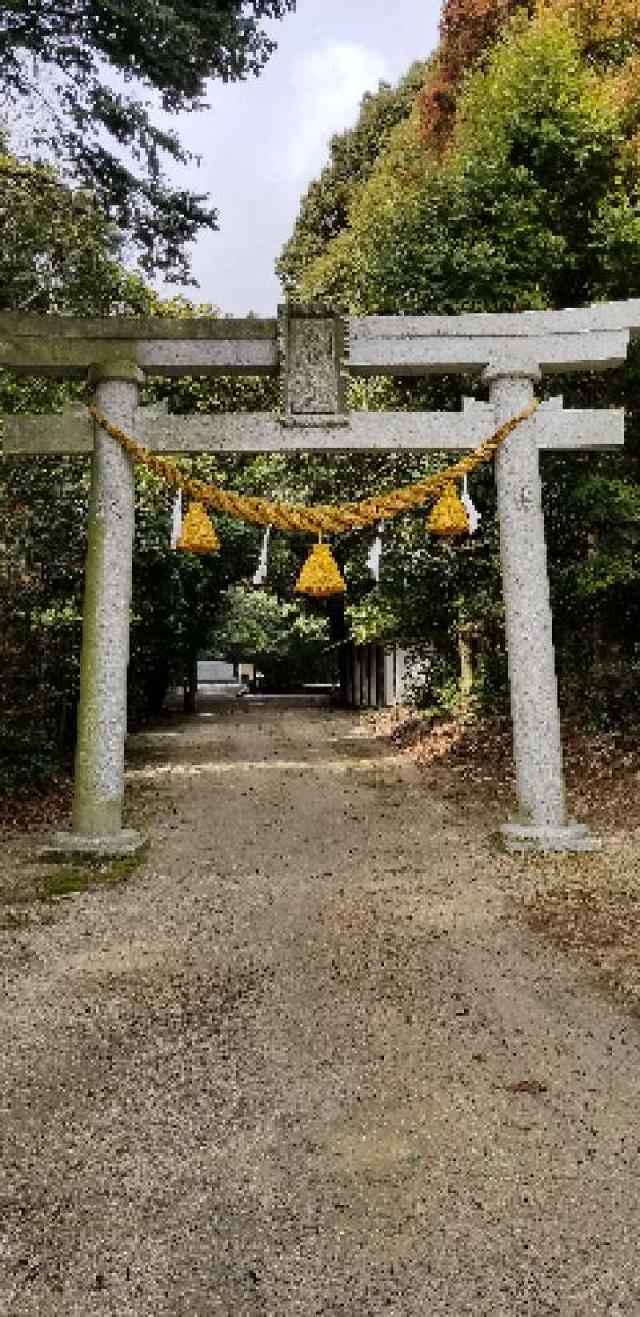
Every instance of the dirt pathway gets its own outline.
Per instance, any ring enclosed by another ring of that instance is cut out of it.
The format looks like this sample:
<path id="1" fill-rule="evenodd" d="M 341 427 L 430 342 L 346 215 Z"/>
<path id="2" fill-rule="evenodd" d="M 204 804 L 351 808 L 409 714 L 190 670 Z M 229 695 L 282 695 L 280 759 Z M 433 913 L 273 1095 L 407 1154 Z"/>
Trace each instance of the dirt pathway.
<path id="1" fill-rule="evenodd" d="M 126 886 L 74 896 L 49 925 L 3 935 L 7 1009 L 3 1014 L 0 1067 L 4 1095 L 0 1239 L 0 1312 L 13 1316 L 268 1317 L 397 1314 L 401 1317 L 638 1314 L 640 1035 L 637 1022 L 591 987 L 579 969 L 504 914 L 527 861 L 496 855 L 487 836 L 491 813 L 462 815 L 459 804 L 423 787 L 414 765 L 365 740 L 354 717 L 325 711 L 219 710 L 145 739 L 132 760 L 131 777 L 159 790 L 162 807 L 144 866 Z"/>

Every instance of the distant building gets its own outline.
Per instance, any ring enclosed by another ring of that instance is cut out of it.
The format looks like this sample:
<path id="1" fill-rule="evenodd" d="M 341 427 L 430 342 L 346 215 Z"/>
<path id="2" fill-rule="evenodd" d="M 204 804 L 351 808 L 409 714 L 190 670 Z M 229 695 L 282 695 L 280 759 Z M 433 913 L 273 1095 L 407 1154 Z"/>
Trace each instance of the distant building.
<path id="1" fill-rule="evenodd" d="M 221 661 L 205 660 L 199 660 L 197 666 L 197 685 L 233 683 L 238 681 L 238 675 L 233 664 Z"/>

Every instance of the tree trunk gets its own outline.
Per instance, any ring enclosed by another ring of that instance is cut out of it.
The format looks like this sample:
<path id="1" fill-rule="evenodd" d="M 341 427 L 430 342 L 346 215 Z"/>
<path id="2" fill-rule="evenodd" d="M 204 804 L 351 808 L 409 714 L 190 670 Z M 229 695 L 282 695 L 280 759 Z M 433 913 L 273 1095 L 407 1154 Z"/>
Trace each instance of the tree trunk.
<path id="1" fill-rule="evenodd" d="M 197 656 L 194 656 L 191 660 L 184 679 L 184 710 L 185 714 L 195 714 L 196 710 L 197 682 Z"/>
<path id="2" fill-rule="evenodd" d="M 460 694 L 463 699 L 468 698 L 472 693 L 474 682 L 474 668 L 473 649 L 469 632 L 462 627 L 458 633 L 459 668 L 460 674 Z"/>

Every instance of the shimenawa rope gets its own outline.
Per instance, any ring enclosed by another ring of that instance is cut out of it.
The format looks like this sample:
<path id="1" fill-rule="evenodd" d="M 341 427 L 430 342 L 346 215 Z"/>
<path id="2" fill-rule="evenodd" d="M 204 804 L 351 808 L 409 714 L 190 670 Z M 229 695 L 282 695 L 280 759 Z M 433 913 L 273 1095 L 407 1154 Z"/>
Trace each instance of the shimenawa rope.
<path id="1" fill-rule="evenodd" d="M 536 401 L 500 426 L 493 435 L 470 454 L 444 470 L 405 486 L 364 500 L 336 505 L 298 505 L 240 494 L 186 475 L 174 463 L 149 452 L 111 422 L 95 404 L 89 405 L 89 411 L 95 423 L 117 442 L 139 463 L 158 476 L 174 489 L 180 489 L 190 498 L 231 517 L 261 526 L 272 526 L 283 531 L 314 534 L 343 532 L 364 528 L 400 515 L 442 495 L 449 486 L 489 460 L 515 429 L 534 414 L 540 404 Z"/>

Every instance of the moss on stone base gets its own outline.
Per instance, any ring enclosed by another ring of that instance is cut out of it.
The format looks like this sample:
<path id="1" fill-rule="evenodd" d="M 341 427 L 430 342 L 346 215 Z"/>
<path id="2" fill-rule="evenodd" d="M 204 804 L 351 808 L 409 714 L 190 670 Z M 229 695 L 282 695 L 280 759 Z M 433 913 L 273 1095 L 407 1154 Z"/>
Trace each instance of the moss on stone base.
<path id="1" fill-rule="evenodd" d="M 57 866 L 41 878 L 38 888 L 38 896 L 40 900 L 52 902 L 78 892 L 85 892 L 95 888 L 112 886 L 124 882 L 134 874 L 141 862 L 142 856 L 138 855 L 111 860 L 83 858 L 82 862 Z"/>

